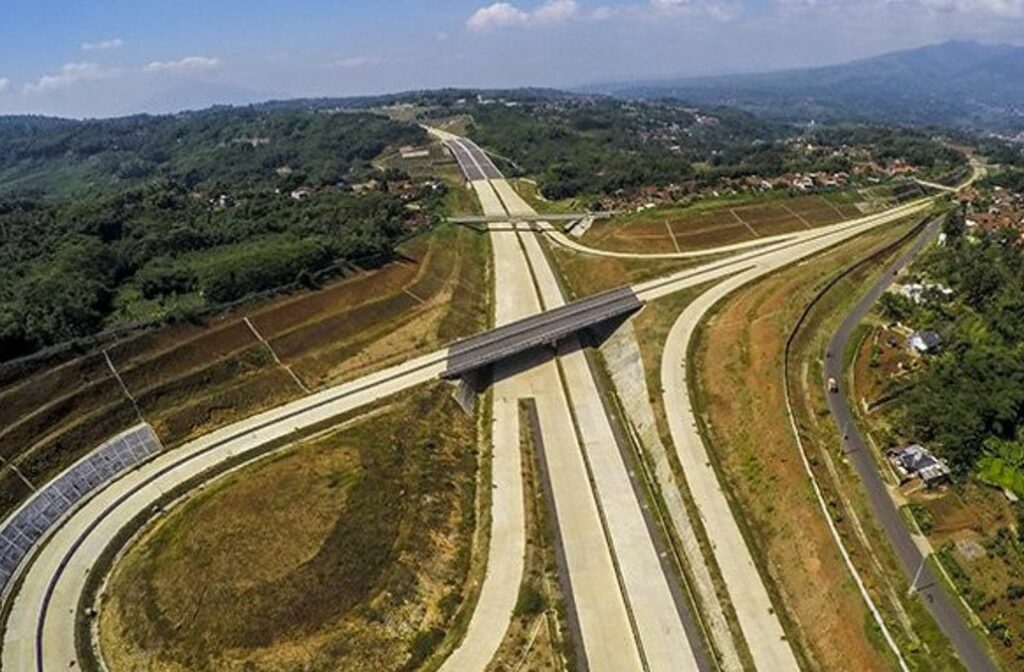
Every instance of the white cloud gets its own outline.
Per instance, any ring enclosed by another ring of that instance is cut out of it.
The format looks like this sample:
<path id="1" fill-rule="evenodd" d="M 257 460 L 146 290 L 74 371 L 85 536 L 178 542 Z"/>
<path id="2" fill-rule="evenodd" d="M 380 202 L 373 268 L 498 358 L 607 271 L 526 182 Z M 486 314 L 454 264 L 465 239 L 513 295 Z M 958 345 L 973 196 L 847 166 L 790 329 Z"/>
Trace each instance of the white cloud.
<path id="1" fill-rule="evenodd" d="M 123 46 L 123 40 L 120 38 L 114 38 L 95 42 L 86 42 L 81 45 L 81 49 L 84 51 L 105 51 L 117 49 Z"/>
<path id="2" fill-rule="evenodd" d="M 84 62 L 64 64 L 58 74 L 46 75 L 42 76 L 37 82 L 25 84 L 25 93 L 45 93 L 68 87 L 83 82 L 105 79 L 119 74 L 118 70 L 104 68 L 95 63 Z"/>
<path id="3" fill-rule="evenodd" d="M 2 92 L 9 88 L 10 82 L 9 78 L 4 77 L 0 77 L 0 92 Z"/>
<path id="4" fill-rule="evenodd" d="M 334 61 L 333 66 L 348 69 L 356 69 L 374 65 L 380 63 L 380 59 L 372 56 L 354 56 Z"/>
<path id="5" fill-rule="evenodd" d="M 531 20 L 539 24 L 552 24 L 559 23 L 570 20 L 577 17 L 580 12 L 579 7 L 575 0 L 550 0 L 530 13 Z"/>
<path id="6" fill-rule="evenodd" d="M 722 20 L 730 20 L 735 18 L 742 12 L 737 3 L 727 0 L 650 0 L 650 6 L 658 13 L 673 16 L 700 17 Z M 818 0 L 796 0 L 805 3 L 814 3 Z M 790 0 L 781 0 L 785 2 Z"/>
<path id="7" fill-rule="evenodd" d="M 504 27 L 526 25 L 529 20 L 529 15 L 517 7 L 506 2 L 498 2 L 479 9 L 467 20 L 467 27 L 475 31 L 482 31 Z"/>
<path id="8" fill-rule="evenodd" d="M 497 2 L 479 9 L 467 20 L 467 27 L 471 30 L 479 32 L 502 28 L 538 25 L 552 25 L 565 22 L 582 16 L 577 0 L 548 0 L 542 4 L 531 9 L 523 9 L 516 5 L 506 2 Z"/>
<path id="9" fill-rule="evenodd" d="M 142 69 L 147 72 L 169 72 L 173 73 L 192 72 L 215 69 L 221 65 L 220 59 L 214 57 L 194 56 L 190 56 L 178 60 L 168 61 L 152 61 Z"/>
<path id="10" fill-rule="evenodd" d="M 948 12 L 956 12 L 970 14 L 987 14 L 1004 17 L 1019 17 L 1024 16 L 1024 0 L 917 0 L 921 5 L 930 10 Z"/>

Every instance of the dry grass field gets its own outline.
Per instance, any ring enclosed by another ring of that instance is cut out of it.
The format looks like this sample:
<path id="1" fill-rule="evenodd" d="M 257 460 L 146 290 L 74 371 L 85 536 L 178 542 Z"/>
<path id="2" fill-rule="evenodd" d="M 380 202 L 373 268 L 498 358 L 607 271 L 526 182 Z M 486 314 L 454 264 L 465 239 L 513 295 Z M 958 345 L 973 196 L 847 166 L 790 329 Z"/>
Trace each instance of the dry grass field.
<path id="1" fill-rule="evenodd" d="M 280 365 L 242 319 L 246 317 L 308 389 L 317 389 L 375 370 L 486 328 L 489 312 L 489 253 L 486 237 L 463 228 L 443 226 L 404 245 L 400 259 L 379 269 L 368 270 L 315 291 L 275 299 L 197 324 L 177 325 L 114 344 L 106 351 L 137 403 L 141 417 L 152 424 L 165 445 L 174 446 L 237 419 L 277 405 L 304 393 L 289 371 Z M 34 484 L 45 482 L 110 436 L 138 422 L 140 418 L 108 368 L 102 352 L 96 352 L 7 384 L 0 392 L 0 456 L 9 461 L 0 472 L 0 517 L 24 498 L 24 483 L 10 471 L 16 468 Z"/>
<path id="2" fill-rule="evenodd" d="M 378 670 L 416 670 L 440 642 L 464 598 L 475 517 L 474 507 L 477 464 L 476 423 L 461 411 L 443 385 L 439 384 L 400 396 L 380 412 L 308 440 L 226 476 L 194 494 L 146 529 L 116 568 L 102 600 L 99 621 L 102 653 L 110 669 L 155 672 L 185 671 Z"/>
<path id="3" fill-rule="evenodd" d="M 897 239 L 909 229 L 901 226 L 870 233 L 812 260 L 784 270 L 735 293 L 725 301 L 703 327 L 692 355 L 696 366 L 695 383 L 701 415 L 709 434 L 711 453 L 724 484 L 735 504 L 750 545 L 771 578 L 771 586 L 782 607 L 781 615 L 810 669 L 890 670 L 890 660 L 840 556 L 811 490 L 786 414 L 781 375 L 783 345 L 800 312 L 821 285 L 842 268 Z"/>
<path id="4" fill-rule="evenodd" d="M 700 249 L 750 241 L 766 237 L 823 226 L 863 215 L 868 206 L 865 202 L 858 205 L 835 198 L 831 195 L 773 196 L 732 204 L 699 203 L 693 206 L 681 208 L 658 208 L 596 223 L 583 237 L 583 243 L 599 248 L 617 251 L 648 253 L 668 253 Z"/>

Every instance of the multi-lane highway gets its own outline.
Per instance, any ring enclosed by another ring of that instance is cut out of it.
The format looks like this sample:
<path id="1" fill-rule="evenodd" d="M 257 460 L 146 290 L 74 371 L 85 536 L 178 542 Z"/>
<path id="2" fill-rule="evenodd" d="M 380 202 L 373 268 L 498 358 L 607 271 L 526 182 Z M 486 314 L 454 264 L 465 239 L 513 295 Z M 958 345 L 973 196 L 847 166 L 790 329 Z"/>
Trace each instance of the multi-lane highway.
<path id="1" fill-rule="evenodd" d="M 494 388 L 492 525 L 486 575 L 466 636 L 445 665 L 445 670 L 480 670 L 488 664 L 508 629 L 522 577 L 525 534 L 521 473 L 519 399 L 534 399 L 538 413 L 548 475 L 578 633 L 590 670 L 688 670 L 705 668 L 708 660 L 672 585 L 676 580 L 659 558 L 643 505 L 584 353 L 571 336 L 555 352 L 535 351 L 496 366 Z M 111 484 L 69 516 L 47 540 L 26 570 L 5 624 L 2 669 L 40 672 L 75 667 L 75 615 L 91 565 L 124 525 L 159 501 L 165 492 L 226 461 L 410 387 L 438 378 L 447 366 L 448 352 L 443 350 L 302 399 L 222 429 L 158 457 Z M 707 468 L 706 450 L 694 428 L 683 366 L 693 326 L 713 303 L 739 284 L 811 255 L 868 230 L 928 209 L 931 201 L 925 200 L 875 216 L 806 232 L 634 287 L 635 294 L 645 301 L 716 279 L 728 279 L 687 309 L 671 331 L 661 374 L 675 448 L 707 529 L 745 640 L 760 670 L 794 670 L 796 662 L 713 471 Z M 491 233 L 495 272 L 495 320 L 500 325 L 561 306 L 566 302 L 534 228 L 524 223 L 516 228 L 496 225 Z M 519 215 L 532 212 L 478 147 L 454 136 L 439 133 L 456 155 L 488 215 Z"/>
<path id="2" fill-rule="evenodd" d="M 622 454 L 586 357 L 573 336 L 563 341 L 558 352 L 527 372 L 504 380 L 500 375 L 494 390 L 496 406 L 517 407 L 519 399 L 533 398 L 537 409 L 546 462 L 545 467 L 553 496 L 552 506 L 568 573 L 568 591 L 589 670 L 700 670 L 700 641 L 688 641 L 686 614 L 660 560 Z M 491 234 L 496 270 L 495 286 L 499 309 L 509 294 L 520 296 L 516 305 L 536 311 L 557 309 L 566 304 L 560 286 L 534 232 L 526 225 L 513 229 L 498 225 Z M 469 178 L 487 174 L 488 180 L 471 180 L 488 216 L 505 213 L 511 218 L 534 213 L 503 178 L 482 151 L 469 141 L 451 137 L 445 139 Z M 448 662 L 448 669 L 462 669 L 463 650 L 481 650 L 480 640 L 491 640 L 495 631 L 504 631 L 508 621 L 486 623 L 478 611 L 459 650 Z M 495 417 L 495 434 L 510 437 L 509 446 L 494 445 L 494 452 L 518 450 L 519 429 L 499 427 L 505 417 L 509 423 L 517 421 L 510 413 Z M 495 484 L 521 479 L 518 468 L 505 474 L 495 473 Z M 492 539 L 491 557 L 498 563 L 505 562 L 498 556 Z M 530 385 L 518 384 L 518 377 L 529 378 Z"/>

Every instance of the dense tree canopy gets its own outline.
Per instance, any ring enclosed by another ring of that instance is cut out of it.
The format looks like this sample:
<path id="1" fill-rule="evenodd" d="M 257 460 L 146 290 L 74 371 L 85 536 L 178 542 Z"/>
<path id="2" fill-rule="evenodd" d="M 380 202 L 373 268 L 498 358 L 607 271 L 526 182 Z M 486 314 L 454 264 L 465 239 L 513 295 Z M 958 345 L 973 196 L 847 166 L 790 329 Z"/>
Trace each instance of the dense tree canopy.
<path id="1" fill-rule="evenodd" d="M 988 455 L 992 439 L 1014 442 L 1024 429 L 1024 307 L 1024 250 L 1016 243 L 1016 232 L 1001 232 L 970 239 L 956 226 L 948 228 L 949 244 L 932 252 L 923 265 L 930 278 L 948 285 L 955 293 L 953 300 L 917 306 L 906 301 L 889 301 L 885 307 L 891 315 L 905 320 L 916 327 L 937 329 L 946 341 L 941 353 L 930 359 L 902 401 L 908 422 L 921 440 L 935 442 L 955 466 L 966 471 Z"/>
<path id="2" fill-rule="evenodd" d="M 96 333 L 110 326 L 228 302 L 253 293 L 308 278 L 309 274 L 339 262 L 387 258 L 406 229 L 409 215 L 400 198 L 374 189 L 358 196 L 345 190 L 346 182 L 370 173 L 369 161 L 391 144 L 423 141 L 423 130 L 373 115 L 295 109 L 265 110 L 247 108 L 212 110 L 187 115 L 80 122 L 23 117 L 7 118 L 0 126 L 0 359 L 10 359 L 52 344 Z M 315 190 L 309 198 L 293 199 L 290 191 L 300 185 Z"/>
<path id="3" fill-rule="evenodd" d="M 318 185 L 332 184 L 346 177 L 352 170 L 364 169 L 387 145 L 422 142 L 424 131 L 413 125 L 396 123 L 378 115 L 301 109 L 215 108 L 205 111 L 169 116 L 142 115 L 109 120 L 71 121 L 16 116 L 0 126 L 0 193 L 62 195 L 79 194 L 100 188 L 134 185 L 155 178 L 168 179 L 189 188 L 213 190 L 242 187 L 290 188 L 303 183 Z"/>

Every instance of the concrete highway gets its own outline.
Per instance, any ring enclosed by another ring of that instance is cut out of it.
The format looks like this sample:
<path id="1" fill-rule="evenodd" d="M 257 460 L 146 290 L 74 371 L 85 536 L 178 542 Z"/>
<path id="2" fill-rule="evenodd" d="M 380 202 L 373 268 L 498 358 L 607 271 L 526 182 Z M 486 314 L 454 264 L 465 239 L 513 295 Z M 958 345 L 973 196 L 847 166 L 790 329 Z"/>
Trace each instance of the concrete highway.
<path id="1" fill-rule="evenodd" d="M 534 398 L 544 445 L 547 475 L 554 499 L 553 508 L 568 573 L 570 596 L 589 670 L 699 670 L 697 657 L 688 641 L 683 619 L 688 617 L 677 604 L 649 534 L 643 514 L 586 358 L 573 337 L 562 343 L 558 354 L 524 373 L 495 383 L 495 404 L 514 406 L 523 398 Z M 500 302 L 506 292 L 525 297 L 516 303 L 522 306 L 535 302 L 535 312 L 556 308 L 566 304 L 558 282 L 533 231 L 523 224 L 517 232 L 499 226 L 491 234 L 496 270 L 496 293 Z M 503 178 L 471 182 L 491 216 L 496 195 L 510 219 L 533 212 Z M 464 650 L 482 650 L 478 642 L 506 629 L 508 620 L 484 623 L 484 617 L 475 615 L 463 644 L 445 667 L 463 670 L 452 662 L 464 660 Z M 466 176 L 496 173 L 484 154 L 470 142 L 457 139 L 448 141 L 459 160 L 472 162 Z M 517 378 L 529 378 L 529 389 L 520 392 Z M 518 438 L 518 431 L 502 430 L 500 434 Z M 505 390 L 518 396 L 505 400 Z"/>
<path id="2" fill-rule="evenodd" d="M 492 659 L 510 623 L 522 577 L 525 530 L 520 439 L 519 399 L 535 398 L 545 446 L 566 447 L 577 445 L 573 420 L 559 376 L 558 364 L 550 352 L 533 353 L 531 367 L 519 373 L 522 363 L 513 361 L 495 370 L 492 479 L 496 496 L 492 504 L 492 519 L 508 522 L 501 528 L 492 527 L 487 569 L 481 594 L 463 641 L 441 669 L 452 672 L 481 669 Z M 590 561 L 576 568 L 572 578 L 574 606 L 588 626 L 583 632 L 588 657 L 606 661 L 607 669 L 641 670 L 640 655 L 632 635 L 626 606 L 618 592 L 606 588 L 617 585 L 610 551 L 601 530 L 600 513 L 588 487 L 573 487 L 574 483 L 587 484 L 586 470 L 577 450 L 548 450 L 549 470 L 566 478 L 551 479 L 558 503 L 557 514 L 564 523 L 563 545 L 590 557 Z M 491 234 L 495 271 L 496 325 L 502 324 L 538 313 L 543 309 L 517 236 L 505 230 Z M 471 182 L 487 213 L 506 212 L 488 180 Z M 599 604 L 593 603 L 598 594 L 606 598 Z M 466 174 L 483 174 L 483 169 Z"/>
<path id="3" fill-rule="evenodd" d="M 663 376 L 667 408 L 682 411 L 670 414 L 676 448 L 707 529 L 713 530 L 716 559 L 726 576 L 727 588 L 738 614 L 742 631 L 759 669 L 796 670 L 797 664 L 759 574 L 714 473 L 708 466 L 708 456 L 693 422 L 684 368 L 665 365 Z M 924 199 L 881 214 L 802 233 L 721 262 L 714 262 L 635 287 L 635 291 L 646 301 L 686 288 L 739 273 L 700 298 L 694 308 L 678 320 L 666 348 L 665 362 L 685 362 L 685 354 L 693 328 L 712 305 L 740 285 L 876 227 L 925 211 L 931 207 L 932 199 Z M 561 304 L 561 295 L 535 237 L 524 237 L 523 243 L 532 262 L 536 263 L 535 274 L 548 308 Z M 515 216 L 528 208 L 505 181 L 492 180 L 491 185 L 503 202 L 515 204 L 509 211 Z M 472 148 L 463 146 L 464 154 L 479 162 Z M 571 390 L 586 389 L 586 384 L 576 381 Z M 587 426 L 599 426 L 601 421 L 593 420 Z M 634 519 L 632 529 L 641 529 Z"/>
<path id="4" fill-rule="evenodd" d="M 640 651 L 648 670 L 681 670 L 698 669 L 697 653 L 701 646 L 699 641 L 687 644 L 686 620 L 690 617 L 676 599 L 657 553 L 635 489 L 600 395 L 594 375 L 578 342 L 571 338 L 563 344 L 559 363 L 578 434 L 578 444 L 590 477 L 582 482 L 592 486 L 602 514 L 605 534 L 609 540 L 624 600 L 629 606 Z M 520 225 L 520 238 L 545 308 L 549 310 L 566 303 L 561 288 L 537 237 L 527 225 Z M 533 212 L 505 180 L 496 180 L 495 187 L 510 213 L 514 215 Z M 562 543 L 570 564 L 569 583 L 575 583 L 572 567 L 592 560 L 585 553 L 577 553 Z M 594 594 L 585 597 L 592 602 L 604 600 L 608 593 L 608 583 L 603 587 L 593 586 Z M 587 639 L 583 613 L 578 599 L 574 597 L 585 644 Z M 566 483 L 577 489 L 580 484 L 573 475 Z M 591 671 L 597 669 L 596 664 L 587 648 Z M 556 474 L 549 469 L 549 478 L 557 489 Z M 567 526 L 558 521 L 563 535 Z M 563 510 L 556 497 L 555 508 Z"/>
<path id="5" fill-rule="evenodd" d="M 974 629 L 967 623 L 948 591 L 943 581 L 926 562 L 925 556 L 900 514 L 878 469 L 872 448 L 860 431 L 845 393 L 827 395 L 828 405 L 838 431 L 846 436 L 843 447 L 845 454 L 854 465 L 863 483 L 874 514 L 890 542 L 902 569 L 913 590 L 949 640 L 964 666 L 972 672 L 996 672 L 996 668 Z M 940 222 L 936 221 L 915 241 L 914 245 L 886 270 L 876 283 L 853 307 L 839 326 L 828 345 L 823 386 L 830 377 L 843 382 L 848 378 L 843 368 L 843 355 L 853 333 L 885 291 L 893 284 L 899 271 L 907 266 L 938 234 Z"/>
<path id="6" fill-rule="evenodd" d="M 587 360 L 571 340 L 557 354 L 538 352 L 497 367 L 494 392 L 492 528 L 486 577 L 464 641 L 445 665 L 445 670 L 482 670 L 507 632 L 523 571 L 524 529 L 518 399 L 533 398 L 537 404 L 558 525 L 569 571 L 570 590 L 590 670 L 702 670 L 702 648 L 686 636 L 686 613 L 671 596 L 670 581 L 658 559 L 643 513 Z M 139 513 L 148 510 L 173 486 L 237 456 L 439 376 L 446 365 L 446 349 L 318 393 L 226 427 L 161 456 L 116 481 L 76 511 L 51 536 L 25 571 L 23 584 L 14 597 L 4 636 L 2 669 L 34 672 L 67 669 L 75 664 L 75 613 L 90 567 L 116 533 Z M 798 260 L 873 228 L 927 208 L 926 202 L 840 227 L 812 231 L 726 261 L 716 261 L 634 288 L 645 301 L 714 279 L 730 278 L 696 309 L 688 309 L 673 328 L 661 373 L 674 440 L 707 527 L 713 538 L 719 566 L 730 565 L 727 586 L 744 630 L 760 670 L 786 670 L 792 657 L 778 625 L 745 545 L 725 540 L 735 523 L 714 476 L 700 456 L 704 445 L 690 431 L 685 376 L 679 373 L 692 327 L 711 304 L 741 282 Z M 536 234 L 525 225 L 519 231 L 492 231 L 496 289 L 495 318 L 499 325 L 565 303 Z M 528 208 L 475 145 L 463 144 L 463 160 L 472 165 L 473 185 L 487 214 L 527 212 Z"/>

